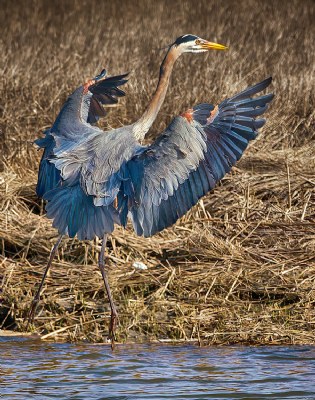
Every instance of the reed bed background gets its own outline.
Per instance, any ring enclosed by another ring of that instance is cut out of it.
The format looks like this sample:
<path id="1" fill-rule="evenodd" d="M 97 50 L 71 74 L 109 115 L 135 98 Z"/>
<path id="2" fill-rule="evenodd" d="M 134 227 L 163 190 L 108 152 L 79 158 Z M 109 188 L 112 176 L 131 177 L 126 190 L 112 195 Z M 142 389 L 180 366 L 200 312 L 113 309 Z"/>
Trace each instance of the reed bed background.
<path id="1" fill-rule="evenodd" d="M 51 1 L 1 2 L 0 34 L 0 136 L 0 328 L 24 332 L 26 327 L 23 320 L 38 284 L 57 234 L 44 214 L 42 201 L 36 198 L 35 189 L 40 154 L 32 143 L 52 122 L 69 93 L 104 67 L 112 74 L 131 72 L 126 89 L 127 95 L 102 123 L 104 129 L 132 122 L 140 116 L 154 90 L 166 46 L 181 34 L 192 33 L 213 41 L 229 45 L 230 51 L 196 55 L 184 55 L 176 64 L 165 104 L 150 134 L 152 140 L 177 115 L 192 105 L 205 101 L 215 103 L 272 74 L 275 98 L 267 114 L 268 122 L 234 169 L 219 185 L 174 226 L 149 239 L 135 236 L 130 225 L 127 230 L 117 228 L 107 244 L 111 286 L 120 315 L 118 340 L 196 340 L 203 344 L 250 343 L 310 343 L 315 341 L 315 173 L 315 136 L 314 61 L 315 14 L 313 1 L 208 1 L 88 1 Z M 30 329 L 50 339 L 103 341 L 107 333 L 109 309 L 96 263 L 100 243 L 65 239 L 47 280 L 35 323 Z M 137 270 L 132 266 L 135 261 L 142 261 L 148 266 L 148 270 Z"/>

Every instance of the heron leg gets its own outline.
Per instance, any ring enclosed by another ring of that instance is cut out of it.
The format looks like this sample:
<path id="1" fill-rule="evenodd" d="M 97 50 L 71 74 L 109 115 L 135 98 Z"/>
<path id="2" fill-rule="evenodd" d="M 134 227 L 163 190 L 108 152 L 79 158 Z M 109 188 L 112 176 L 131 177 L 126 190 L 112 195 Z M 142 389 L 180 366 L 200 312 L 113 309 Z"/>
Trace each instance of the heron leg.
<path id="1" fill-rule="evenodd" d="M 62 239 L 63 235 L 60 235 L 57 241 L 53 247 L 50 254 L 49 259 L 40 284 L 35 295 L 30 307 L 29 311 L 27 315 L 28 322 L 27 325 L 27 330 L 28 328 L 30 323 L 33 323 L 36 310 L 40 297 L 41 292 L 45 279 L 50 268 L 54 257 L 57 251 L 59 245 Z"/>
<path id="2" fill-rule="evenodd" d="M 112 349 L 114 349 L 115 339 L 115 332 L 117 324 L 118 314 L 114 303 L 109 284 L 108 279 L 107 269 L 105 267 L 105 257 L 104 257 L 107 239 L 107 234 L 105 234 L 103 238 L 102 245 L 99 257 L 99 266 L 102 276 L 107 294 L 110 305 L 111 311 L 111 316 L 109 328 L 109 338 L 111 342 Z"/>

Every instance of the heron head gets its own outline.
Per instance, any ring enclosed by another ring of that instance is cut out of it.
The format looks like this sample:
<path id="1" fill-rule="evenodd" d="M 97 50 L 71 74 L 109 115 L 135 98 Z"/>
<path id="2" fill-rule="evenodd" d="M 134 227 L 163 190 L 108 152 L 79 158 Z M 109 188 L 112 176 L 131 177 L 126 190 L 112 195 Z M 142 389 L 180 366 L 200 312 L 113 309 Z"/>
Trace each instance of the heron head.
<path id="1" fill-rule="evenodd" d="M 177 38 L 173 45 L 171 45 L 175 47 L 182 53 L 188 52 L 195 53 L 203 52 L 211 50 L 225 50 L 229 48 L 225 46 L 217 43 L 216 43 L 205 40 L 197 36 L 189 34 L 187 34 Z"/>

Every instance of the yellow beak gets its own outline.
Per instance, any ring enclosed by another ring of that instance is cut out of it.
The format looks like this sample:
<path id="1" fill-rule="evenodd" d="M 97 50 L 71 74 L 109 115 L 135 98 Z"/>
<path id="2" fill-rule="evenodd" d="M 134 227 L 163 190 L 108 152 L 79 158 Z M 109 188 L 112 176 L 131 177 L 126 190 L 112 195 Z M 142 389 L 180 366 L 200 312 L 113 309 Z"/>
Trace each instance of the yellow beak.
<path id="1" fill-rule="evenodd" d="M 204 41 L 204 42 L 200 44 L 203 49 L 212 50 L 227 50 L 228 48 L 227 46 L 212 42 Z"/>

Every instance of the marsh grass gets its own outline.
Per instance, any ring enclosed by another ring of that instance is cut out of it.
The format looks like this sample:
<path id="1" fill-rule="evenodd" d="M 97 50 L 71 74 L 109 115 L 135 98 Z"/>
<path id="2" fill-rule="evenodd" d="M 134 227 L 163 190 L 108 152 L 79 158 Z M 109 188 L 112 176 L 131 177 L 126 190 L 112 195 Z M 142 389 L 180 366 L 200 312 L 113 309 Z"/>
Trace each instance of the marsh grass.
<path id="1" fill-rule="evenodd" d="M 0 17 L 1 34 L 0 173 L 0 327 L 20 331 L 26 330 L 23 321 L 57 235 L 44 215 L 42 202 L 36 198 L 35 187 L 40 154 L 32 144 L 44 129 L 50 126 L 68 94 L 87 78 L 93 76 L 106 66 L 110 74 L 132 71 L 126 88 L 127 95 L 102 124 L 104 129 L 132 122 L 141 115 L 157 83 L 159 65 L 165 53 L 164 47 L 181 34 L 192 33 L 231 46 L 228 52 L 183 56 L 176 65 L 165 103 L 150 135 L 151 140 L 168 124 L 173 116 L 200 102 L 216 103 L 242 89 L 270 75 L 274 77 L 272 89 L 276 96 L 267 114 L 268 122 L 231 173 L 208 195 L 174 226 L 149 239 L 137 237 L 129 226 L 127 230 L 116 229 L 108 244 L 108 259 L 111 285 L 120 316 L 118 332 L 119 340 L 196 340 L 203 344 L 248 343 L 314 343 L 315 305 L 315 250 L 314 63 L 313 41 L 315 12 L 313 1 L 228 1 L 223 2 L 211 1 L 178 2 L 155 1 L 105 2 L 54 1 L 2 2 Z M 65 239 L 47 281 L 33 329 L 52 339 L 102 341 L 107 332 L 109 310 L 97 264 L 98 241 L 88 242 Z M 135 260 L 148 264 L 148 270 L 138 271 L 131 266 Z"/>

